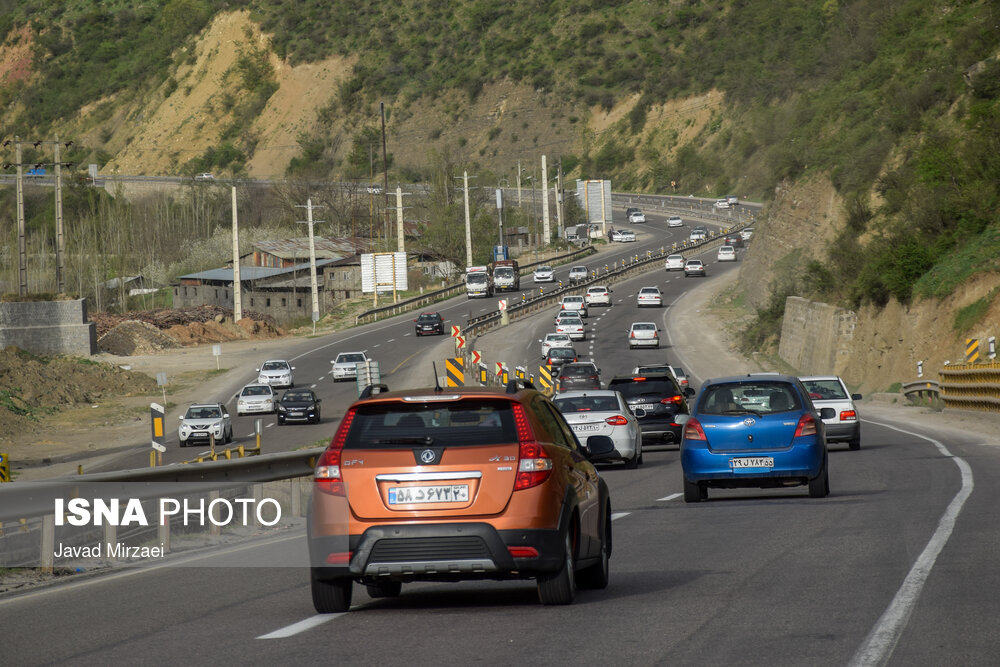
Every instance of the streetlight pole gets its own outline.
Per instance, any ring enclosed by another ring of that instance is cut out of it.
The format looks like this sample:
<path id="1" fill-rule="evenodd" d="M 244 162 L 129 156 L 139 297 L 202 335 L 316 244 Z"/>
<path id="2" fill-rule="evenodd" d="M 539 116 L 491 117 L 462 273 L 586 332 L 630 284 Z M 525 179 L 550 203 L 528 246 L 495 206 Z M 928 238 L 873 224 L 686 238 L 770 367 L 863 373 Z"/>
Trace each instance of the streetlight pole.
<path id="1" fill-rule="evenodd" d="M 323 206 L 313 206 L 311 202 L 311 198 L 307 198 L 307 205 L 296 205 L 296 207 L 307 209 L 307 221 L 296 221 L 300 224 L 308 224 L 310 263 L 310 280 L 312 303 L 312 313 L 313 331 L 315 334 L 315 327 L 319 317 L 318 290 L 316 271 L 315 246 L 313 228 L 314 222 L 325 222 L 323 221 L 313 221 L 312 213 L 314 208 L 323 208 Z"/>

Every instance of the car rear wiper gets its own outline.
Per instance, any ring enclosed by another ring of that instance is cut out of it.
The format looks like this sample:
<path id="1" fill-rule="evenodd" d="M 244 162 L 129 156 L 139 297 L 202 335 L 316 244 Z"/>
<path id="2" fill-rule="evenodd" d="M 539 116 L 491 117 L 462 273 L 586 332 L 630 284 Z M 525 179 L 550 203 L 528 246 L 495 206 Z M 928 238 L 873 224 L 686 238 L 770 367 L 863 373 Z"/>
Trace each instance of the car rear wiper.
<path id="1" fill-rule="evenodd" d="M 422 437 L 404 437 L 381 439 L 375 441 L 375 444 L 382 445 L 417 445 L 430 446 L 434 441 L 433 437 L 427 436 Z"/>
<path id="2" fill-rule="evenodd" d="M 761 419 L 762 415 L 759 411 L 752 410 L 747 408 L 740 408 L 735 410 L 726 410 L 721 413 L 727 415 L 732 415 L 751 414 Z"/>

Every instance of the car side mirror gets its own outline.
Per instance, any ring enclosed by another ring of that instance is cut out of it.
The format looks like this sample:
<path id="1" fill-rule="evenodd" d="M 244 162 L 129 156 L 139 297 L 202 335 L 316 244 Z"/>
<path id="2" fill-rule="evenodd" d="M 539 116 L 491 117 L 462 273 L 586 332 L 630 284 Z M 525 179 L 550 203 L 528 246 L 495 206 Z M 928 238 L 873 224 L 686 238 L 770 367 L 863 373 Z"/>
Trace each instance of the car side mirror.
<path id="1" fill-rule="evenodd" d="M 255 368 L 256 373 L 257 372 L 260 372 L 260 368 Z"/>
<path id="2" fill-rule="evenodd" d="M 228 413 L 224 413 L 223 416 L 224 419 L 228 419 L 230 418 L 230 414 Z"/>
<path id="3" fill-rule="evenodd" d="M 602 436 L 598 435 L 588 437 L 584 449 L 585 454 L 590 461 L 606 461 L 616 458 L 614 441 L 608 436 Z"/>
<path id="4" fill-rule="evenodd" d="M 544 341 L 541 339 L 539 339 L 538 342 L 541 343 Z"/>
<path id="5" fill-rule="evenodd" d="M 823 407 L 820 411 L 820 416 L 822 420 L 830 419 L 836 417 L 836 412 L 834 408 L 827 407 Z"/>
<path id="6" fill-rule="evenodd" d="M 295 370 L 297 368 L 295 367 L 291 367 L 291 370 Z"/>
<path id="7" fill-rule="evenodd" d="M 851 394 L 851 399 L 854 400 L 859 400 L 863 399 L 862 394 L 857 393 L 855 394 Z"/>
<path id="8" fill-rule="evenodd" d="M 314 401 L 317 405 L 318 404 L 322 402 L 322 399 L 321 399 L 317 397 L 317 398 L 314 399 Z"/>
<path id="9" fill-rule="evenodd" d="M 179 418 L 179 420 L 183 421 L 184 417 L 185 416 L 181 415 L 177 418 Z"/>

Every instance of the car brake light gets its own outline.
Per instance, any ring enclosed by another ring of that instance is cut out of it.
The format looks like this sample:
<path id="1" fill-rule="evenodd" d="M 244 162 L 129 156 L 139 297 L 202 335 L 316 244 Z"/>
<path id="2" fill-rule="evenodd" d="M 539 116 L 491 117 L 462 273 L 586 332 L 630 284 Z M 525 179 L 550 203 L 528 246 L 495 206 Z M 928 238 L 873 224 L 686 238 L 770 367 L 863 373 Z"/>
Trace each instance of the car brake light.
<path id="1" fill-rule="evenodd" d="M 693 417 L 688 419 L 684 427 L 683 439 L 690 440 L 708 441 L 703 429 L 700 423 L 696 418 Z"/>
<path id="2" fill-rule="evenodd" d="M 342 451 L 345 444 L 348 432 L 357 410 L 353 408 L 347 412 L 330 444 L 320 457 L 314 472 L 314 480 L 319 490 L 330 495 L 341 496 L 346 496 L 340 469 Z"/>
<path id="3" fill-rule="evenodd" d="M 553 468 L 553 461 L 546 453 L 544 449 L 535 439 L 523 407 L 515 402 L 513 410 L 519 442 L 519 455 L 518 469 L 514 486 L 514 491 L 527 489 L 540 485 L 550 476 Z"/>
<path id="4" fill-rule="evenodd" d="M 633 377 L 633 381 L 638 382 L 642 381 L 646 381 L 647 378 L 643 377 Z"/>
<path id="5" fill-rule="evenodd" d="M 620 426 L 628 424 L 628 419 L 621 415 L 616 415 L 605 419 L 605 422 L 610 425 Z"/>
<path id="6" fill-rule="evenodd" d="M 661 399 L 660 403 L 666 405 L 683 405 L 683 397 L 680 395 L 675 395 L 668 398 Z"/>
<path id="7" fill-rule="evenodd" d="M 352 554 L 351 552 L 337 552 L 327 555 L 326 561 L 328 565 L 349 565 Z"/>
<path id="8" fill-rule="evenodd" d="M 798 437 L 811 435 L 815 435 L 817 431 L 816 421 L 812 415 L 807 413 L 802 415 L 799 420 L 793 437 Z"/>
<path id="9" fill-rule="evenodd" d="M 842 421 L 857 421 L 857 412 L 853 410 L 841 411 L 839 418 Z"/>
<path id="10" fill-rule="evenodd" d="M 630 333 L 630 338 L 635 338 L 635 332 L 633 331 L 631 332 Z"/>
<path id="11" fill-rule="evenodd" d="M 515 558 L 537 558 L 539 555 L 538 551 L 534 547 L 516 546 L 508 547 L 509 554 Z"/>

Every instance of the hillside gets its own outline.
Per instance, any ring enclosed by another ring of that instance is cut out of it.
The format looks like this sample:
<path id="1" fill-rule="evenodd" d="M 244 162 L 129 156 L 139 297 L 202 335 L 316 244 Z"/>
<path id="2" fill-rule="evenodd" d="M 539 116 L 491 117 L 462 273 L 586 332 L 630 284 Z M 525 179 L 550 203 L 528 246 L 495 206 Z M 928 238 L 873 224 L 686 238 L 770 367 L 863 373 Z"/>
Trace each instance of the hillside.
<path id="1" fill-rule="evenodd" d="M 422 213 L 431 239 L 461 216 L 443 185 L 464 169 L 478 175 L 480 187 L 514 179 L 518 164 L 534 182 L 541 153 L 572 177 L 612 178 L 616 190 L 740 195 L 769 203 L 741 273 L 746 300 L 760 313 L 746 340 L 773 345 L 784 295 L 795 294 L 851 308 L 862 314 L 856 383 L 879 367 L 879 383 L 912 367 L 913 357 L 954 359 L 957 340 L 985 334 L 994 317 L 1000 234 L 995 212 L 1000 204 L 1000 31 L 1000 8 L 986 0 L 942 6 L 917 0 L 812 3 L 808 0 L 704 0 L 700 2 L 533 3 L 478 0 L 446 5 L 419 0 L 359 6 L 338 0 L 255 1 L 236 11 L 220 0 L 49 4 L 36 0 L 12 0 L 0 21 L 0 96 L 12 135 L 72 137 L 68 160 L 99 163 L 105 173 L 245 175 L 294 183 L 368 178 L 381 170 L 379 104 L 385 103 L 390 181 L 429 181 L 441 201 Z M 224 248 L 214 229 L 226 225 L 225 199 L 218 197 L 206 208 L 193 192 L 167 205 L 183 212 L 196 232 Z M 140 258 L 113 257 L 95 274 L 190 269 L 192 252 L 176 258 L 169 249 Z M 110 226 L 132 212 L 78 196 L 92 223 Z M 43 209 L 31 217 L 30 234 L 38 248 L 51 241 Z M 357 203 L 327 202 L 342 229 L 354 223 Z M 140 219 L 157 220 L 157 203 Z M 45 159 L 29 147 L 25 161 Z M 883 331 L 904 331 L 893 343 Z M 171 237 L 191 238 L 187 226 Z M 6 205 L 0 216 L 13 229 Z M 146 245 L 170 242 L 170 233 Z"/>

